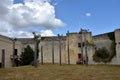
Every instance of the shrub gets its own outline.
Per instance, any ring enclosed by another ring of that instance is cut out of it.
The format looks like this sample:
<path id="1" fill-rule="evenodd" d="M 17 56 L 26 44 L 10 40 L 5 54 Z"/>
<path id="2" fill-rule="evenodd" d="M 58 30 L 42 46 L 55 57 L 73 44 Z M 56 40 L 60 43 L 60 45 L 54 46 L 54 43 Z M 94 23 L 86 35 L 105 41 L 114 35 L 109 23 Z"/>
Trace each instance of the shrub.
<path id="1" fill-rule="evenodd" d="M 97 62 L 109 62 L 110 60 L 110 55 L 108 51 L 105 47 L 101 48 L 98 48 L 100 49 L 96 50 L 94 55 L 93 56 L 93 60 Z"/>
<path id="2" fill-rule="evenodd" d="M 22 54 L 20 56 L 20 64 L 23 65 L 28 65 L 33 61 L 34 57 L 34 52 L 30 46 L 28 45 L 25 49 L 24 47 L 24 52 L 22 52 Z"/>

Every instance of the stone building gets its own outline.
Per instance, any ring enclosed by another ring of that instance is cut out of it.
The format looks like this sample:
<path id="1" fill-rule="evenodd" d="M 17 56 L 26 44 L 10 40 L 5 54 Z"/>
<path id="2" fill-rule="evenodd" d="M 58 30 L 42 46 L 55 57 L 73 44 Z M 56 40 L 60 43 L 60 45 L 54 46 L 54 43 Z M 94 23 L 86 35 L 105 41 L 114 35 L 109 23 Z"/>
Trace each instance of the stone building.
<path id="1" fill-rule="evenodd" d="M 11 67 L 12 66 L 13 52 L 13 39 L 5 36 L 0 35 L 0 67 Z M 18 57 L 21 53 L 22 46 L 21 42 L 17 41 L 15 43 L 15 56 L 14 56 L 17 60 Z M 16 64 L 15 63 L 15 65 L 16 65 Z"/>
<path id="2" fill-rule="evenodd" d="M 40 43 L 39 46 L 39 51 L 40 49 L 39 55 L 39 59 L 38 59 L 40 62 L 41 64 L 41 62 L 46 63 L 58 63 L 59 65 L 60 61 L 60 56 L 61 56 L 61 61 L 64 64 L 76 64 L 79 59 L 79 54 L 81 54 L 81 59 L 86 60 L 87 56 L 86 58 L 86 54 L 87 52 L 88 60 L 88 64 L 100 64 L 102 63 L 98 63 L 94 61 L 93 60 L 93 56 L 95 52 L 95 48 L 100 48 L 105 47 L 110 53 L 111 51 L 111 49 L 110 49 L 112 41 L 109 37 L 108 34 L 113 33 L 115 38 L 116 48 L 115 46 L 116 50 L 116 54 L 113 58 L 112 61 L 107 63 L 108 64 L 120 64 L 120 29 L 116 29 L 115 31 L 107 33 L 101 34 L 94 36 L 93 37 L 91 32 L 87 32 L 85 37 L 85 34 L 77 33 L 78 32 L 72 33 L 67 33 L 66 36 L 61 36 L 61 38 L 58 37 L 58 36 L 45 37 L 41 37 Z M 29 44 L 34 50 L 34 43 L 33 39 L 20 39 L 20 40 L 25 46 Z M 83 47 L 81 48 L 81 37 L 82 35 L 82 39 Z M 59 44 L 59 40 L 61 39 L 61 41 L 60 43 Z M 62 55 L 60 55 L 60 51 L 61 49 L 61 54 Z M 61 46 L 61 48 L 60 48 L 60 44 L 61 42 Z M 85 45 L 86 42 L 86 47 Z M 53 55 L 54 52 L 54 57 Z M 85 39 L 86 37 L 86 41 Z M 42 54 L 41 52 L 42 50 Z M 69 56 L 68 54 L 69 52 Z"/>
<path id="3" fill-rule="evenodd" d="M 81 39 L 80 38 L 81 34 L 79 33 L 70 33 L 65 36 L 61 36 L 59 37 L 57 36 L 45 37 L 41 37 L 41 39 L 39 45 L 39 51 L 40 49 L 39 55 L 39 59 L 38 59 L 40 62 L 40 64 L 43 60 L 43 63 L 55 63 L 59 64 L 61 62 L 63 64 L 67 64 L 69 63 L 68 60 L 70 61 L 70 64 L 76 64 L 76 62 L 80 59 L 78 58 L 79 54 L 82 54 L 81 52 L 81 48 L 79 47 L 79 43 L 81 43 Z M 20 39 L 18 40 L 22 42 L 22 44 L 26 45 L 24 46 L 29 45 L 34 49 L 34 43 L 33 39 L 29 39 L 31 38 L 27 39 L 26 38 L 24 39 Z M 90 56 L 89 59 L 89 63 L 93 62 L 92 61 L 92 58 L 93 50 L 92 46 L 88 45 L 90 46 L 87 46 L 88 56 Z M 86 33 L 86 40 L 90 43 L 92 43 L 92 36 L 91 32 L 87 32 L 89 33 Z M 83 54 L 84 59 L 86 58 L 85 49 L 84 45 L 83 47 Z M 83 36 L 83 43 L 85 43 L 84 37 L 84 33 L 82 36 Z M 68 45 L 69 47 L 69 52 L 68 51 Z M 68 44 L 68 40 L 69 38 L 69 42 Z M 68 52 L 69 54 L 69 55 L 68 57 Z M 61 44 L 61 49 L 60 47 Z M 41 49 L 42 46 L 42 50 Z M 40 52 L 42 51 L 42 53 Z"/>
<path id="4" fill-rule="evenodd" d="M 41 37 L 41 39 L 39 45 L 39 59 L 38 57 L 39 63 L 45 63 L 66 64 L 74 64 L 79 63 L 81 64 L 81 61 L 85 61 L 83 62 L 82 63 L 86 63 L 87 60 L 88 62 L 88 64 L 102 64 L 97 62 L 93 61 L 93 56 L 95 52 L 95 48 L 96 49 L 104 47 L 107 48 L 110 53 L 111 51 L 111 49 L 110 49 L 112 41 L 109 37 L 108 34 L 112 33 L 106 33 L 94 36 L 93 37 L 91 32 L 82 33 L 82 35 L 80 31 L 79 33 L 75 32 L 77 33 L 67 33 L 66 36 L 59 36 Z M 11 39 L 11 38 L 0 35 L 0 51 L 1 49 L 0 56 L 0 63 L 2 63 L 2 50 L 6 51 L 5 52 L 5 67 L 9 67 L 12 66 L 12 61 L 11 56 L 13 53 L 13 43 Z M 112 61 L 107 63 L 107 64 L 111 64 L 120 65 L 120 29 L 116 29 L 116 30 L 112 32 L 115 36 L 115 40 L 116 46 L 115 45 L 116 54 L 113 58 Z M 18 55 L 17 53 L 18 57 L 21 53 L 24 47 L 27 47 L 25 46 L 30 45 L 33 49 L 34 51 L 34 40 L 31 38 L 19 38 L 15 43 L 15 49 L 17 49 Z"/>

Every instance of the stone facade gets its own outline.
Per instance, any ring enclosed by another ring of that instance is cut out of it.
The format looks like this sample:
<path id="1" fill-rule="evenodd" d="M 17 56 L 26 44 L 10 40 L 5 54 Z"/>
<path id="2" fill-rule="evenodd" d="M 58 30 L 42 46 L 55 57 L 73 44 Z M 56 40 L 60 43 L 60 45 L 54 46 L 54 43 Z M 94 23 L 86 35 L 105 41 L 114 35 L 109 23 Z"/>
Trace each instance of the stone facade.
<path id="1" fill-rule="evenodd" d="M 109 33 L 107 33 L 94 36 L 93 37 L 91 32 L 87 32 L 86 35 L 86 40 L 85 42 L 85 37 L 83 33 L 81 36 L 81 33 L 70 33 L 65 36 L 57 37 L 59 36 L 42 37 L 41 38 L 39 45 L 39 57 L 38 59 L 40 63 L 43 61 L 43 63 L 53 63 L 53 52 L 54 54 L 54 63 L 59 64 L 60 62 L 60 51 L 61 53 L 61 63 L 64 64 L 68 64 L 68 51 L 69 49 L 70 64 L 77 64 L 75 63 L 79 60 L 78 55 L 81 54 L 82 54 L 83 60 L 86 60 L 86 53 L 87 51 L 88 59 L 88 64 L 100 64 L 93 61 L 93 55 L 95 52 L 95 48 L 99 48 L 106 47 L 111 53 L 111 51 L 110 47 L 112 42 L 109 38 L 107 34 Z M 12 66 L 11 58 L 10 57 L 13 53 L 13 43 L 11 39 L 12 38 L 10 38 L 0 35 L 0 64 L 2 61 L 2 49 L 6 50 L 5 51 L 5 67 L 9 67 Z M 16 42 L 15 47 L 18 51 L 18 56 L 20 55 L 23 50 L 23 48 L 27 46 L 28 45 L 30 45 L 33 49 L 34 51 L 34 40 L 31 38 L 19 38 Z M 120 65 L 120 29 L 118 29 L 114 31 L 115 36 L 116 48 L 116 55 L 112 60 L 111 62 L 107 63 L 108 64 L 116 64 Z M 83 55 L 81 52 L 81 46 L 78 44 L 81 44 L 81 37 L 82 35 L 82 40 L 84 44 L 87 40 L 87 44 L 88 43 L 90 44 L 86 46 L 83 45 Z M 61 46 L 61 51 L 60 48 L 60 44 Z M 42 51 L 44 52 L 41 52 Z"/>
<path id="2" fill-rule="evenodd" d="M 59 38 L 54 36 L 55 37 L 43 37 L 39 45 L 40 46 L 38 47 L 42 47 L 43 51 L 42 49 L 43 53 L 43 63 L 52 63 L 52 53 L 53 53 L 52 49 L 54 48 L 54 63 L 59 63 L 60 57 L 60 55 L 59 51 L 60 53 L 59 48 Z M 65 63 L 65 45 L 66 47 L 65 42 L 66 38 L 63 36 L 61 38 L 61 62 L 64 63 Z M 41 61 L 41 56 L 42 58 L 41 53 L 41 48 L 40 48 L 39 59 L 40 63 Z"/>
<path id="3" fill-rule="evenodd" d="M 78 59 L 78 54 L 81 53 L 81 49 L 82 48 L 78 47 L 78 43 L 82 43 L 80 41 L 80 35 L 82 34 L 76 33 L 69 33 L 69 38 L 67 34 L 67 36 L 62 36 L 61 39 L 61 60 L 62 64 L 68 64 L 68 37 L 69 39 L 69 50 L 70 60 L 70 64 L 76 64 L 76 63 Z M 53 36 L 49 37 L 41 37 L 41 39 L 39 45 L 39 51 L 40 49 L 39 56 L 39 62 L 41 62 L 41 58 L 43 58 L 43 63 L 52 63 L 52 57 L 53 59 L 52 55 L 53 51 L 52 50 L 53 47 L 51 46 L 54 45 L 54 63 L 58 63 L 59 65 L 60 61 L 60 53 L 59 40 L 58 36 Z M 22 42 L 22 45 L 23 43 L 26 47 L 26 45 L 30 45 L 34 50 L 34 40 L 32 39 L 20 39 L 18 40 Z M 87 41 L 90 43 L 92 43 L 92 36 L 91 32 L 88 32 L 86 36 Z M 92 51 L 93 48 L 90 45 L 89 47 L 88 45 L 87 50 L 89 54 L 90 55 L 94 54 L 93 53 L 93 49 Z M 83 55 L 85 58 L 85 46 L 83 46 Z M 43 57 L 41 57 L 41 45 L 43 50 Z M 91 59 L 92 61 L 92 56 L 89 57 L 89 61 L 92 62 Z M 82 35 L 83 37 L 83 43 L 84 41 L 84 35 Z M 54 40 L 54 44 L 53 42 Z"/>
<path id="4" fill-rule="evenodd" d="M 107 34 L 108 33 L 104 34 L 93 36 L 93 42 L 96 46 L 96 48 L 100 48 L 105 47 L 109 50 L 110 53 L 110 47 L 112 42 L 109 38 Z"/>
<path id="5" fill-rule="evenodd" d="M 104 33 L 106 34 L 102 34 L 94 36 L 93 37 L 93 42 L 98 50 L 98 48 L 100 48 L 105 47 L 110 53 L 111 51 L 111 47 L 110 49 L 112 41 L 111 39 L 110 41 L 110 38 L 108 36 L 109 33 Z M 115 35 L 115 41 L 116 47 L 115 51 L 116 49 L 116 54 L 113 58 L 111 62 L 105 63 L 108 64 L 117 64 L 115 65 L 119 64 L 120 66 L 120 46 L 119 48 L 120 44 L 120 29 L 118 29 L 113 32 L 109 32 L 112 33 Z M 94 62 L 94 64 L 100 64 L 95 62 Z"/>
<path id="6" fill-rule="evenodd" d="M 5 58 L 4 62 L 5 60 L 4 64 L 5 62 L 4 67 L 11 67 L 12 65 L 12 60 L 11 60 L 13 53 L 13 43 L 11 38 L 0 35 L 0 63 L 2 63 L 2 50 L 6 51 L 5 52 Z M 17 55 L 19 56 L 21 54 L 21 50 L 22 46 L 21 42 L 17 41 L 15 43 L 15 49 L 17 49 Z"/>
<path id="7" fill-rule="evenodd" d="M 116 44 L 116 57 L 117 61 L 116 64 L 120 64 L 120 29 L 116 29 L 118 30 L 115 30 L 115 34 Z"/>
<path id="8" fill-rule="evenodd" d="M 78 54 L 82 54 L 85 59 L 86 54 L 85 53 L 85 46 L 83 46 L 83 55 L 81 52 L 81 47 L 78 47 L 78 43 L 81 43 L 81 34 L 77 33 L 69 33 L 69 38 L 67 35 L 66 40 L 67 38 L 66 42 L 68 42 L 68 37 L 69 39 L 69 46 L 70 60 L 71 65 L 72 64 L 76 64 L 76 63 L 78 60 Z M 86 40 L 90 43 L 92 43 L 92 39 L 91 32 L 87 32 L 89 33 L 86 33 Z M 89 48 L 92 46 L 87 46 L 87 51 L 89 52 L 87 52 L 90 56 L 92 54 Z M 84 35 L 82 35 L 83 39 L 82 37 L 83 44 L 85 42 L 84 37 Z M 90 60 L 88 61 L 91 61 L 91 57 L 89 57 Z M 66 50 L 67 53 L 66 54 L 69 52 Z M 68 47 L 68 45 L 65 46 Z"/>

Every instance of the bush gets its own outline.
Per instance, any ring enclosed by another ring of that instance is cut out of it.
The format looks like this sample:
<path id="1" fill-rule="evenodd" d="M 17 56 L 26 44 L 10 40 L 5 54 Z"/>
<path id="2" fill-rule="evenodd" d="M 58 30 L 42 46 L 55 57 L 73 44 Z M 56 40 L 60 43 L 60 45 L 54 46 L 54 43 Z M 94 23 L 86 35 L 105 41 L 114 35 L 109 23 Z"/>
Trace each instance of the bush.
<path id="1" fill-rule="evenodd" d="M 102 48 L 98 48 L 100 49 L 96 50 L 94 55 L 93 56 L 93 60 L 97 62 L 109 62 L 110 60 L 110 54 L 106 48 L 104 47 Z"/>

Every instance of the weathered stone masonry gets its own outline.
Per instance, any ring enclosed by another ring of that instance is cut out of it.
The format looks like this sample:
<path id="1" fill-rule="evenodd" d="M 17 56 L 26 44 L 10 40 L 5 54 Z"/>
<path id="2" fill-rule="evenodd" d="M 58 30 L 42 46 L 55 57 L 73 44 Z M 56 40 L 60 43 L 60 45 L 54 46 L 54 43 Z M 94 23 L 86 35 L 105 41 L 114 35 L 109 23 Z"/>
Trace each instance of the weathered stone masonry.
<path id="1" fill-rule="evenodd" d="M 61 39 L 61 60 L 62 64 L 68 64 L 68 38 L 69 40 L 69 50 L 70 60 L 70 64 L 76 64 L 76 63 L 78 60 L 78 54 L 81 53 L 81 47 L 80 47 L 77 45 L 81 43 L 81 34 L 79 33 L 69 33 L 69 37 L 68 34 L 66 36 L 62 36 Z M 59 37 L 57 36 L 52 36 L 48 37 L 41 37 L 40 43 L 39 46 L 39 57 L 38 59 L 41 64 L 41 46 L 43 50 L 43 63 L 52 63 L 53 59 L 52 52 L 53 54 L 53 46 L 52 46 L 54 43 L 54 63 L 60 63 L 60 56 L 59 51 L 60 53 L 59 41 Z M 87 45 L 88 62 L 88 64 L 100 64 L 102 63 L 97 63 L 93 61 L 93 55 L 95 52 L 95 48 L 99 48 L 106 47 L 111 53 L 111 51 L 110 47 L 112 42 L 109 38 L 107 34 L 109 33 L 107 33 L 94 36 L 93 37 L 91 32 L 87 32 L 86 35 L 86 39 L 89 44 L 93 44 L 91 45 Z M 2 49 L 6 50 L 5 51 L 5 67 L 10 67 L 12 66 L 11 57 L 10 57 L 13 53 L 12 46 L 13 48 L 13 42 L 12 44 L 11 38 L 0 35 L 0 64 L 2 61 Z M 116 30 L 112 32 L 115 34 L 116 52 L 116 56 L 114 56 L 114 57 L 111 62 L 110 62 L 106 64 L 111 64 L 120 65 L 120 29 L 116 29 Z M 34 40 L 31 38 L 19 38 L 16 42 L 15 47 L 18 51 L 18 56 L 20 55 L 23 50 L 23 48 L 27 46 L 28 45 L 30 45 L 33 49 L 34 51 Z M 83 46 L 83 57 L 85 60 L 86 56 L 85 51 L 85 46 Z M 83 39 L 83 44 L 84 42 L 85 44 L 84 35 L 82 35 Z"/>

